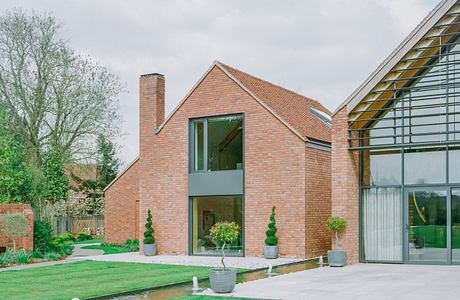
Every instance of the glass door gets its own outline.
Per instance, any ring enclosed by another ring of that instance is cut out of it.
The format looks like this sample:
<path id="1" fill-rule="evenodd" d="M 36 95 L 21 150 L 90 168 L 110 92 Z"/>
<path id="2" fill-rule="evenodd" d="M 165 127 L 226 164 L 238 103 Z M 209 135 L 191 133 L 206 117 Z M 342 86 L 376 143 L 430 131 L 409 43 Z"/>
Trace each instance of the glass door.
<path id="1" fill-rule="evenodd" d="M 451 194 L 451 220 L 452 218 L 451 227 L 452 259 L 452 263 L 456 264 L 460 264 L 460 188 L 453 188 Z"/>
<path id="2" fill-rule="evenodd" d="M 451 259 L 450 254 L 450 234 L 451 230 L 450 226 L 450 196 L 449 189 L 444 187 L 438 188 L 422 187 L 420 188 L 411 188 L 406 190 L 406 247 L 406 258 L 408 262 L 433 263 L 450 263 Z M 459 215 L 459 227 L 460 225 L 460 213 Z"/>

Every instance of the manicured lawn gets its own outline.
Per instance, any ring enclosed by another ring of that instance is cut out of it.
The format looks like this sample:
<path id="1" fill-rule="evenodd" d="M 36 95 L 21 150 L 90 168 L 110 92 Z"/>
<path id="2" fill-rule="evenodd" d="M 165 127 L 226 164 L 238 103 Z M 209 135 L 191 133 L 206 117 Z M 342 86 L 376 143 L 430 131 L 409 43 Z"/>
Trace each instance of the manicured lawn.
<path id="1" fill-rule="evenodd" d="M 104 255 L 109 254 L 125 253 L 130 252 L 127 248 L 121 247 L 106 246 L 98 245 L 87 245 L 89 246 L 84 246 L 80 249 L 91 249 L 102 250 L 104 251 Z"/>
<path id="2" fill-rule="evenodd" d="M 248 298 L 227 297 L 223 297 L 217 296 L 219 297 L 207 296 L 195 296 L 189 295 L 191 296 L 184 296 L 179 298 L 173 299 L 171 300 L 252 300 Z"/>
<path id="3" fill-rule="evenodd" d="M 102 239 L 94 239 L 92 240 L 77 241 L 73 243 L 75 244 L 91 244 L 98 243 L 102 243 L 105 241 Z"/>
<path id="4" fill-rule="evenodd" d="M 129 291 L 137 289 L 157 286 L 190 280 L 195 276 L 202 278 L 207 277 L 208 271 L 207 267 L 133 263 L 111 262 L 83 261 L 79 262 L 21 270 L 16 270 L 0 272 L 0 299 L 16 299 L 71 299 L 75 297 L 82 299 L 90 297 Z"/>

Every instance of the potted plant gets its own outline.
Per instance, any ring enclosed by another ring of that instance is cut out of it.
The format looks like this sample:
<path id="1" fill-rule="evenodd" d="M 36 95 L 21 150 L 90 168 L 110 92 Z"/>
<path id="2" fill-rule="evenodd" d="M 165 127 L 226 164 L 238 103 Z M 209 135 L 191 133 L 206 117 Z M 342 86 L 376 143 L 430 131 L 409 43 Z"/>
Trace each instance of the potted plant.
<path id="1" fill-rule="evenodd" d="M 144 240 L 143 251 L 145 256 L 151 256 L 156 255 L 157 249 L 157 244 L 156 246 L 154 235 L 153 237 L 154 230 L 152 226 L 152 218 L 151 211 L 152 210 L 148 209 L 147 224 L 146 222 L 145 226 L 147 230 L 144 233 Z"/>
<path id="2" fill-rule="evenodd" d="M 341 243 L 339 237 L 339 233 L 345 229 L 347 224 L 347 219 L 340 217 L 331 217 L 328 221 L 326 225 L 327 229 L 335 233 L 336 243 L 336 250 L 328 250 L 328 260 L 329 266 L 334 267 L 342 267 L 346 265 L 347 261 L 347 255 L 346 251 L 341 249 Z"/>
<path id="3" fill-rule="evenodd" d="M 276 259 L 278 256 L 278 238 L 276 235 L 277 229 L 275 219 L 275 206 L 273 206 L 270 218 L 270 221 L 268 225 L 268 229 L 266 232 L 265 244 L 263 248 L 263 253 L 265 258 L 268 259 Z"/>
<path id="4" fill-rule="evenodd" d="M 221 261 L 223 268 L 213 268 L 209 269 L 209 277 L 212 290 L 216 293 L 230 293 L 234 289 L 236 282 L 236 270 L 233 268 L 227 268 L 224 262 L 225 256 L 225 246 L 232 243 L 237 240 L 240 232 L 240 226 L 234 222 L 224 222 L 215 223 L 210 230 L 210 235 L 213 240 L 222 242 L 221 250 L 222 252 L 222 259 Z"/>

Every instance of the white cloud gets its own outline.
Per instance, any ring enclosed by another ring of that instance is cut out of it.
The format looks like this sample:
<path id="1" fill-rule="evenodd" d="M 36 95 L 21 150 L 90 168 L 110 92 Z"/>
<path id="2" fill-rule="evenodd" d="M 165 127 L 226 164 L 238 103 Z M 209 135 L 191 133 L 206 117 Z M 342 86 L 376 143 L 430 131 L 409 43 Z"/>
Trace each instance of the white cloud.
<path id="1" fill-rule="evenodd" d="M 128 164 L 138 153 L 138 76 L 143 73 L 158 72 L 166 75 L 167 113 L 171 111 L 215 59 L 318 100 L 332 110 L 350 94 L 424 17 L 437 4 L 436 0 L 337 0 L 281 1 L 267 0 L 245 1 L 239 0 L 215 1 L 209 0 L 175 1 L 100 1 L 2 0 L 2 8 L 21 7 L 30 9 L 51 11 L 65 23 L 65 33 L 76 50 L 91 55 L 102 64 L 107 66 L 127 83 L 128 93 L 122 95 L 123 130 L 127 133 L 119 142 L 122 147 L 121 157 Z"/>

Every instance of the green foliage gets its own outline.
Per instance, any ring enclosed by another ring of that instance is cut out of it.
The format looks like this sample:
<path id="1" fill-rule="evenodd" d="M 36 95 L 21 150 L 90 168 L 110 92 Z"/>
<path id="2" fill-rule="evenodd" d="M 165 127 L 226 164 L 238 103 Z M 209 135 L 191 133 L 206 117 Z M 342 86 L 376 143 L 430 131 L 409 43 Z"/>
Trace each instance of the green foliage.
<path id="1" fill-rule="evenodd" d="M 94 238 L 91 235 L 84 232 L 80 232 L 77 237 L 76 240 L 79 241 L 86 241 L 91 240 Z"/>
<path id="2" fill-rule="evenodd" d="M 268 229 L 266 232 L 265 244 L 271 246 L 276 246 L 278 243 L 278 238 L 276 235 L 277 230 L 275 218 L 275 206 L 273 206 L 270 218 L 270 222 L 268 225 Z"/>
<path id="3" fill-rule="evenodd" d="M 62 258 L 63 256 L 62 254 L 55 252 L 47 252 L 49 253 L 45 253 L 43 257 L 44 257 L 45 260 L 49 260 L 50 261 L 54 260 L 58 260 Z"/>
<path id="4" fill-rule="evenodd" d="M 27 264 L 29 261 L 31 257 L 32 252 L 26 252 L 22 249 L 15 254 L 17 264 Z"/>
<path id="5" fill-rule="evenodd" d="M 65 174 L 64 163 L 64 159 L 59 151 L 53 146 L 45 155 L 44 161 L 42 169 L 43 170 L 44 180 L 43 193 L 42 197 L 51 203 L 55 203 L 61 200 L 66 200 L 69 186 L 68 183 L 68 179 Z"/>
<path id="6" fill-rule="evenodd" d="M 101 189 L 105 188 L 112 180 L 116 178 L 120 167 L 120 160 L 116 156 L 116 150 L 114 144 L 103 135 L 99 135 L 97 140 L 98 146 L 98 154 L 99 154 L 97 175 L 98 179 L 98 184 Z"/>
<path id="7" fill-rule="evenodd" d="M 139 240 L 132 240 L 128 239 L 123 243 L 102 243 L 99 245 L 90 245 L 82 247 L 82 249 L 90 249 L 103 250 L 105 255 L 106 254 L 114 254 L 121 253 L 134 252 L 139 251 Z"/>
<path id="8" fill-rule="evenodd" d="M 9 266 L 9 265 L 14 263 L 15 262 L 15 258 L 12 251 L 11 250 L 7 250 L 7 251 L 1 254 L 0 255 L 0 267 L 4 267 Z"/>
<path id="9" fill-rule="evenodd" d="M 147 229 L 144 233 L 144 244 L 153 244 L 155 243 L 155 239 L 153 235 L 154 231 L 153 227 L 152 226 L 152 218 L 151 211 L 152 210 L 148 209 L 147 223 L 145 224 L 145 228 Z"/>
<path id="10" fill-rule="evenodd" d="M 30 196 L 31 184 L 31 180 L 29 172 L 24 163 L 24 153 L 23 148 L 18 138 L 13 135 L 7 128 L 5 114 L 3 109 L 0 105 L 0 203 L 27 203 L 31 202 Z"/>
<path id="11" fill-rule="evenodd" d="M 232 243 L 237 240 L 240 232 L 240 226 L 234 222 L 230 222 L 222 221 L 224 222 L 219 222 L 213 225 L 211 229 L 210 230 L 210 235 L 213 240 L 224 242 L 229 244 Z"/>
<path id="12" fill-rule="evenodd" d="M 50 248 L 51 252 L 56 252 L 60 254 L 61 256 L 68 255 L 72 254 L 72 252 L 74 248 L 72 235 L 68 233 L 63 233 L 63 234 L 53 237 L 50 243 Z"/>
<path id="13" fill-rule="evenodd" d="M 50 244 L 52 237 L 52 229 L 48 222 L 38 220 L 34 220 L 34 253 L 36 252 L 41 254 L 42 255 L 50 250 Z"/>
<path id="14" fill-rule="evenodd" d="M 330 219 L 329 217 L 327 224 L 326 223 L 326 228 L 334 232 L 339 232 L 345 229 L 347 224 L 347 220 L 345 218 L 339 217 L 331 217 Z"/>

